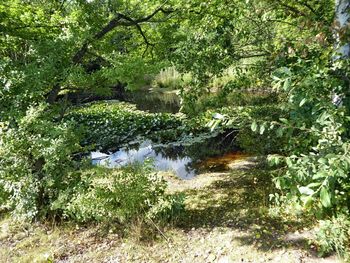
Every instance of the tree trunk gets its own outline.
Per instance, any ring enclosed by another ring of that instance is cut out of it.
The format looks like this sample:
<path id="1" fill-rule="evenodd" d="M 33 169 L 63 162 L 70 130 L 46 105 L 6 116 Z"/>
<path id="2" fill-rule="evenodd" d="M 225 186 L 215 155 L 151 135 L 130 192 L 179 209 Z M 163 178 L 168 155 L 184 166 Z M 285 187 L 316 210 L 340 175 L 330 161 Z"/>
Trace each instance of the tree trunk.
<path id="1" fill-rule="evenodd" d="M 336 49 L 338 54 L 337 59 L 341 58 L 345 58 L 349 57 L 350 53 L 350 44 L 348 41 L 347 36 L 347 32 L 349 28 L 350 14 L 349 16 L 350 8 L 350 0 L 335 0 L 335 6 L 336 28 L 335 26 L 336 32 L 337 44 Z"/>
<path id="2" fill-rule="evenodd" d="M 61 87 L 59 83 L 57 83 L 49 93 L 46 100 L 49 104 L 54 104 L 52 103 L 56 102 L 56 100 L 61 89 Z"/>
<path id="3" fill-rule="evenodd" d="M 333 58 L 334 62 L 336 60 L 345 59 L 349 57 L 350 53 L 350 44 L 347 35 L 347 31 L 349 30 L 350 14 L 349 16 L 350 8 L 350 0 L 335 0 L 335 29 L 336 41 L 335 50 L 337 54 Z M 344 94 L 338 94 L 334 93 L 332 97 L 332 103 L 337 106 L 341 106 L 343 103 Z"/>

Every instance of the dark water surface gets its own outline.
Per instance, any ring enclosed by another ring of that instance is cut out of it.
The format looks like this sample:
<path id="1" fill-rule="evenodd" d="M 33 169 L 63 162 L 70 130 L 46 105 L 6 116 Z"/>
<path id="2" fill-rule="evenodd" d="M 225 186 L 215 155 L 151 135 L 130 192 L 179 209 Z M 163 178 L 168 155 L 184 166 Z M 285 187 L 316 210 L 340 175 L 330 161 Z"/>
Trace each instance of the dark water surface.
<path id="1" fill-rule="evenodd" d="M 152 112 L 154 113 L 159 112 L 175 113 L 179 112 L 180 106 L 180 98 L 175 91 L 168 92 L 162 91 L 136 90 L 138 91 L 132 91 L 125 93 L 124 98 L 125 96 L 125 101 L 135 104 L 138 109 L 140 110 Z"/>
<path id="2" fill-rule="evenodd" d="M 201 172 L 212 171 L 224 171 L 229 169 L 228 164 L 235 160 L 247 157 L 240 152 L 234 143 L 235 134 L 218 134 L 210 136 L 203 136 L 203 139 L 194 139 L 192 143 L 178 142 L 167 144 L 154 144 L 150 141 L 146 141 L 120 149 L 112 154 L 106 155 L 96 152 L 92 153 L 93 163 L 113 168 L 118 167 L 137 162 L 142 162 L 148 158 L 153 159 L 154 163 L 155 169 L 161 171 L 173 171 L 179 178 L 186 179 L 191 179 Z"/>

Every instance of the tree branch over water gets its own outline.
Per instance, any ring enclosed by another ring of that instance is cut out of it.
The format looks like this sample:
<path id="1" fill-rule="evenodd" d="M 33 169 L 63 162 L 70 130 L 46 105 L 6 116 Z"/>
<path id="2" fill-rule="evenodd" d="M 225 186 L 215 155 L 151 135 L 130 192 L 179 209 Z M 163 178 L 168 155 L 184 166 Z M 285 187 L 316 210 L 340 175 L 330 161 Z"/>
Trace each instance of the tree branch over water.
<path id="1" fill-rule="evenodd" d="M 164 4 L 158 8 L 148 15 L 144 17 L 138 18 L 135 19 L 125 14 L 117 13 L 115 17 L 111 20 L 98 32 L 90 39 L 86 40 L 78 51 L 74 55 L 71 62 L 75 65 L 78 65 L 82 63 L 84 57 L 88 52 L 89 46 L 92 42 L 97 41 L 103 38 L 104 36 L 118 27 L 122 27 L 135 26 L 138 30 L 144 40 L 144 41 L 147 46 L 145 50 L 143 56 L 147 51 L 149 46 L 155 46 L 148 39 L 142 29 L 140 24 L 148 22 L 152 23 L 152 18 L 154 18 L 157 14 L 161 13 L 167 16 L 176 11 L 173 9 L 165 9 L 163 6 Z M 58 82 L 49 93 L 47 101 L 51 103 L 55 102 L 59 93 L 61 89 L 60 85 Z"/>

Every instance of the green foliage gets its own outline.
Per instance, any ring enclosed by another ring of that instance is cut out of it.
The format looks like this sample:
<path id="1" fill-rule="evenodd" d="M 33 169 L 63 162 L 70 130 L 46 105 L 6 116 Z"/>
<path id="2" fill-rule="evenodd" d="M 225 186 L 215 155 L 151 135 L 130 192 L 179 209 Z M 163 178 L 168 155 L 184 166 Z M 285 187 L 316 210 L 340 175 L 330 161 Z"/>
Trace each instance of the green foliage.
<path id="1" fill-rule="evenodd" d="M 237 62 L 238 63 L 223 70 L 217 75 L 210 78 L 205 83 L 193 81 L 184 87 L 181 92 L 182 102 L 182 112 L 186 113 L 190 115 L 195 115 L 208 109 L 213 109 L 228 106 L 258 106 L 279 102 L 278 93 L 274 92 L 271 88 L 265 88 L 269 84 L 266 79 L 266 73 L 259 67 L 260 71 L 256 69 L 258 62 L 253 63 L 254 67 L 249 67 L 244 65 L 243 63 Z"/>
<path id="2" fill-rule="evenodd" d="M 182 119 L 171 114 L 161 113 L 154 114 L 137 110 L 134 105 L 118 102 L 96 103 L 74 109 L 67 115 L 66 119 L 74 120 L 77 123 L 83 127 L 85 136 L 84 137 L 83 145 L 94 145 L 99 148 L 104 148 L 104 149 L 129 142 L 137 137 L 148 137 L 152 136 L 156 133 L 168 131 L 174 132 L 178 127 L 182 125 Z"/>
<path id="3" fill-rule="evenodd" d="M 280 191 L 277 199 L 302 207 L 320 218 L 349 212 L 350 206 L 349 79 L 350 66 L 347 59 L 335 60 L 334 47 L 337 41 L 332 24 L 334 17 L 334 2 L 326 0 L 319 1 L 277 0 L 249 1 L 234 0 L 192 1 L 175 0 L 167 1 L 97 1 L 45 1 L 3 0 L 0 5 L 0 86 L 0 201 L 15 214 L 30 218 L 64 212 L 80 221 L 95 220 L 111 217 L 119 222 L 134 217 L 138 213 L 148 214 L 160 204 L 160 212 L 165 207 L 172 208 L 172 201 L 163 198 L 163 185 L 151 177 L 147 167 L 143 178 L 141 170 L 115 172 L 115 178 L 104 171 L 85 177 L 75 166 L 73 156 L 81 150 L 78 142 L 105 149 L 135 140 L 140 136 L 172 140 L 210 130 L 239 129 L 238 141 L 243 148 L 254 152 L 280 154 L 269 159 L 280 169 L 275 181 Z M 182 111 L 189 115 L 188 119 L 168 114 L 154 114 L 142 112 L 126 104 L 95 104 L 70 110 L 67 116 L 59 116 L 51 111 L 58 107 L 61 115 L 65 114 L 65 103 L 55 105 L 33 107 L 47 101 L 53 104 L 57 101 L 57 95 L 81 90 L 104 94 L 116 83 L 127 83 L 130 90 L 150 83 L 156 72 L 173 64 L 178 71 L 163 72 L 156 79 L 157 86 L 176 88 L 181 85 Z M 333 94 L 344 95 L 343 106 L 337 108 L 330 102 Z M 120 201 L 120 188 L 125 176 L 128 199 Z M 332 237 L 328 246 L 339 250 L 345 238 L 336 239 Z M 134 194 L 132 186 L 141 191 L 144 184 L 152 189 L 143 200 L 142 193 Z M 191 72 L 191 79 L 185 82 L 179 78 L 186 72 Z M 76 136 L 80 131 L 77 126 L 85 132 L 81 139 Z M 91 64 L 96 64 L 96 69 L 88 70 Z M 143 204 L 144 200 L 150 200 L 150 206 Z M 140 185 L 135 178 L 137 174 L 140 178 Z M 272 87 L 276 93 L 267 93 Z"/>
<path id="4" fill-rule="evenodd" d="M 207 125 L 212 130 L 238 129 L 236 140 L 238 146 L 247 152 L 256 154 L 283 153 L 284 149 L 283 148 L 287 141 L 286 136 L 276 136 L 276 127 L 270 123 L 278 119 L 285 114 L 278 104 L 274 105 L 270 105 L 237 107 L 223 107 L 219 109 L 205 111 L 205 114 L 201 114 L 196 118 L 198 119 L 202 118 L 207 121 Z"/>
<path id="5" fill-rule="evenodd" d="M 3 33 L 0 38 L 0 84 L 5 88 L 0 90 L 0 111 L 1 119 L 7 118 L 10 112 L 13 117 L 18 115 L 23 116 L 30 105 L 42 102 L 49 98 L 55 101 L 55 97 L 59 92 L 63 93 L 81 91 L 96 92 L 100 94 L 108 93 L 110 87 L 119 82 L 127 83 L 130 89 L 141 86 L 148 81 L 144 77 L 156 73 L 167 64 L 158 59 L 151 50 L 153 39 L 146 31 L 155 31 L 155 41 L 160 37 L 155 27 L 151 28 L 150 23 L 139 28 L 132 24 L 123 22 L 105 32 L 106 25 L 119 13 L 124 13 L 132 19 L 139 19 L 152 13 L 160 6 L 167 9 L 162 2 L 153 1 L 143 5 L 139 5 L 138 1 L 101 1 L 79 1 L 65 2 L 55 1 L 47 2 L 43 1 L 5 0 L 0 3 L 0 28 Z M 151 17 L 157 19 L 166 16 L 161 11 Z M 89 64 L 97 67 L 93 70 L 89 70 Z"/>
<path id="6" fill-rule="evenodd" d="M 189 136 L 193 139 L 197 135 L 209 132 L 208 122 L 212 120 L 212 117 L 215 111 L 206 111 L 193 118 L 189 118 L 185 115 L 181 114 L 157 113 L 150 113 L 142 111 L 136 109 L 135 105 L 122 102 L 111 101 L 113 102 L 103 102 L 88 104 L 78 108 L 72 108 L 70 113 L 66 117 L 67 120 L 74 120 L 84 133 L 82 144 L 87 146 L 88 145 L 107 150 L 117 146 L 124 145 L 132 141 L 140 141 L 145 139 L 149 139 L 161 143 L 177 141 Z M 239 112 L 239 110 L 234 110 L 225 108 L 221 111 L 225 113 Z M 230 126 L 221 126 L 223 129 L 232 127 Z M 237 123 L 239 117 L 242 115 L 237 115 Z"/>
<path id="7" fill-rule="evenodd" d="M 93 221 L 104 222 L 114 222 L 124 223 L 129 222 L 137 218 L 155 219 L 163 221 L 174 219 L 183 208 L 182 204 L 183 200 L 181 196 L 170 196 L 165 193 L 167 183 L 153 171 L 151 162 L 147 161 L 144 165 L 138 164 L 116 170 L 99 167 L 82 172 L 80 183 L 73 188 L 62 193 L 53 206 L 62 209 L 65 216 L 81 222 Z"/>
<path id="8" fill-rule="evenodd" d="M 201 95 L 198 99 L 195 104 L 191 105 L 186 105 L 186 102 L 184 102 L 182 107 L 182 111 L 187 113 L 191 115 L 197 115 L 208 110 L 216 110 L 220 111 L 220 108 L 228 106 L 233 107 L 248 107 L 254 106 L 258 107 L 271 104 L 277 104 L 278 100 L 278 97 L 277 93 L 273 93 L 261 91 L 234 91 L 236 90 L 230 92 L 226 91 L 220 90 L 221 91 L 208 93 Z M 264 112 L 260 115 L 263 116 Z"/>
<path id="9" fill-rule="evenodd" d="M 114 80 L 114 83 L 121 82 L 127 84 L 127 88 L 131 90 L 136 90 L 141 88 L 145 86 L 151 86 L 153 78 L 156 74 L 162 68 L 164 63 L 160 62 L 155 64 L 155 60 L 138 57 L 131 57 L 125 58 L 121 57 L 113 57 L 113 61 L 116 63 L 110 68 L 105 70 L 105 77 L 110 80 Z"/>
<path id="10" fill-rule="evenodd" d="M 60 123 L 52 121 L 53 114 L 47 111 L 47 105 L 40 106 L 31 108 L 27 111 L 26 116 L 18 120 L 16 124 L 3 123 L 0 132 L 0 188 L 5 192 L 6 200 L 2 205 L 9 209 L 17 217 L 31 219 L 35 217 L 41 217 L 56 213 L 52 209 L 51 204 L 57 197 L 60 191 L 76 180 L 75 176 L 70 172 L 74 169 L 75 163 L 72 158 L 73 154 L 81 150 L 77 136 L 74 129 L 74 125 L 69 121 Z M 1 198 L 5 195 L 0 194 Z"/>
<path id="11" fill-rule="evenodd" d="M 289 192 L 291 196 L 298 197 L 303 206 L 320 217 L 329 214 L 349 210 L 349 182 L 348 175 L 350 171 L 349 145 L 345 133 L 348 121 L 344 108 L 337 108 L 332 104 L 330 99 L 332 94 L 342 84 L 338 76 L 333 74 L 333 69 L 319 63 L 313 64 L 298 62 L 294 68 L 299 71 L 296 75 L 287 69 L 283 69 L 275 79 L 279 87 L 289 92 L 289 100 L 286 106 L 290 116 L 281 119 L 273 124 L 279 127 L 277 131 L 282 134 L 286 134 L 289 139 L 285 151 L 290 155 L 284 159 L 288 168 L 287 172 L 276 179 L 278 187 Z"/>
<path id="12" fill-rule="evenodd" d="M 318 251 L 321 256 L 327 256 L 335 250 L 339 256 L 343 257 L 346 261 L 350 259 L 350 251 L 349 247 L 350 243 L 350 224 L 349 215 L 341 214 L 336 217 L 329 219 L 321 221 L 318 229 L 316 233 L 316 238 L 315 242 L 318 248 Z"/>
<path id="13" fill-rule="evenodd" d="M 113 171 L 101 168 L 86 170 L 84 160 L 79 162 L 73 158 L 74 154 L 81 152 L 76 124 L 72 120 L 60 122 L 52 122 L 54 114 L 48 111 L 47 105 L 29 108 L 25 116 L 19 120 L 16 128 L 7 123 L 2 123 L 0 142 L 0 198 L 3 202 L 0 208 L 10 210 L 14 216 L 20 219 L 30 219 L 64 215 L 79 221 L 88 221 L 93 220 L 102 221 L 115 220 L 121 223 L 140 217 L 167 220 L 174 217 L 177 212 L 182 206 L 180 197 L 170 197 L 165 194 L 166 182 L 152 172 L 151 165 L 147 164 Z"/>

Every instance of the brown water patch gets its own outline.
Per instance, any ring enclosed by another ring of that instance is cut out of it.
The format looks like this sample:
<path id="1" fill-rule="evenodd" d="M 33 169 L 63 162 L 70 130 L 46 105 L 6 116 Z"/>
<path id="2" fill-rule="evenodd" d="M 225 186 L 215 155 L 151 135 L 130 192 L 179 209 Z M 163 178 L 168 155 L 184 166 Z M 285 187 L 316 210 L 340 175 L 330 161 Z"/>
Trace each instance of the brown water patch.
<path id="1" fill-rule="evenodd" d="M 230 164 L 234 163 L 232 162 L 243 160 L 249 157 L 249 155 L 241 152 L 230 152 L 221 156 L 211 157 L 204 160 L 199 163 L 198 164 L 197 169 L 201 170 L 202 171 L 211 171 L 215 172 L 220 171 L 226 171 L 230 169 Z"/>

